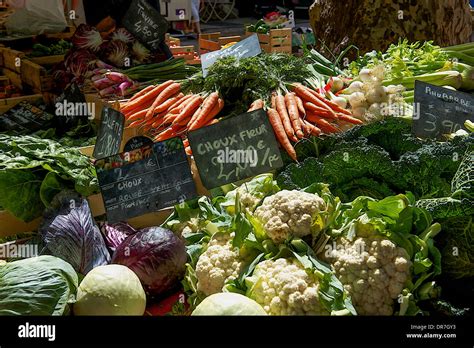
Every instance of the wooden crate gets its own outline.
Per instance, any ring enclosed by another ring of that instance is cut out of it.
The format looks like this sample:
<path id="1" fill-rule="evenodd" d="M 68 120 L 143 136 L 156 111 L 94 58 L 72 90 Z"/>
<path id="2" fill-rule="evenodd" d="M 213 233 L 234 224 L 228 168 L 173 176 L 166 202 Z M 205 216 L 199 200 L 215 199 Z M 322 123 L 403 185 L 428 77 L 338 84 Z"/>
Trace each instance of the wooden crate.
<path id="1" fill-rule="evenodd" d="M 64 57 L 65 56 L 60 55 L 52 56 L 42 57 L 30 59 L 24 59 L 21 65 L 21 78 L 24 84 L 28 85 L 36 91 L 41 92 L 46 92 L 52 90 L 54 85 L 54 81 L 52 76 L 49 72 L 49 69 L 56 64 L 63 61 Z"/>
<path id="2" fill-rule="evenodd" d="M 214 51 L 220 50 L 224 46 L 229 43 L 234 42 L 238 42 L 242 40 L 242 36 L 236 36 L 222 37 L 220 32 L 215 32 L 217 33 L 201 34 L 199 38 L 199 49 L 201 54 L 208 53 Z"/>
<path id="3" fill-rule="evenodd" d="M 63 61 L 65 56 L 63 55 L 53 55 L 49 56 L 39 57 L 34 57 L 28 58 L 28 60 L 36 64 L 43 66 L 50 66 L 54 65 Z"/>
<path id="4" fill-rule="evenodd" d="M 10 98 L 0 99 L 0 116 L 7 111 L 16 105 L 23 101 L 24 101 L 35 104 L 34 103 L 40 102 L 43 100 L 43 96 L 40 94 L 37 94 L 33 95 L 17 97 Z"/>
<path id="5" fill-rule="evenodd" d="M 195 51 L 195 50 L 194 46 L 190 45 L 191 46 L 184 46 L 170 47 L 171 52 L 175 58 L 183 58 L 186 60 L 190 60 L 194 59 Z"/>
<path id="6" fill-rule="evenodd" d="M 21 90 L 23 89 L 23 85 L 20 73 L 18 73 L 9 69 L 5 68 L 3 68 L 2 71 L 3 76 L 7 77 L 12 85 Z"/>
<path id="7" fill-rule="evenodd" d="M 4 47 L 5 48 L 1 48 L 2 61 L 2 65 L 1 66 L 10 70 L 17 73 L 21 73 L 21 66 L 23 63 L 25 57 L 25 53 L 23 52 Z"/>
<path id="8" fill-rule="evenodd" d="M 181 46 L 181 40 L 178 38 L 176 38 L 172 37 L 168 32 L 165 37 L 165 41 L 168 46 Z"/>
<path id="9" fill-rule="evenodd" d="M 45 34 L 46 37 L 50 39 L 64 40 L 68 40 L 69 39 L 74 35 L 76 29 L 77 28 L 71 25 L 64 30 L 64 31 L 59 33 Z"/>
<path id="10" fill-rule="evenodd" d="M 283 29 L 271 29 L 269 34 L 263 34 L 259 33 L 257 34 L 259 39 L 260 45 L 263 51 L 267 53 L 292 53 L 292 28 L 285 28 Z M 246 31 L 246 35 L 247 37 L 252 35 L 256 33 Z"/>

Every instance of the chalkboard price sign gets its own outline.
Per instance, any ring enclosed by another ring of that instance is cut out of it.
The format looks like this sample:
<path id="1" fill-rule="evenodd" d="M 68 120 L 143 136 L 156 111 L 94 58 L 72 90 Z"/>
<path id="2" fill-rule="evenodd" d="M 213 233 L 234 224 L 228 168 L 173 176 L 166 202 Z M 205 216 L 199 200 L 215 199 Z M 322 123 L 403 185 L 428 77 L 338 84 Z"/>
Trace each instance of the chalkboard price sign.
<path id="1" fill-rule="evenodd" d="M 259 174 L 269 172 L 278 168 L 283 165 L 278 145 L 272 128 L 264 111 L 260 109 L 252 112 L 228 118 L 216 124 L 193 131 L 188 134 L 190 144 L 201 179 L 205 187 L 210 189 L 230 183 L 236 182 Z"/>
<path id="2" fill-rule="evenodd" d="M 125 152 L 96 161 L 95 166 L 106 210 L 108 221 L 112 223 L 125 220 L 151 212 L 157 211 L 197 197 L 196 189 L 182 141 L 179 137 L 171 139 L 128 152 Z"/>
<path id="3" fill-rule="evenodd" d="M 127 142 L 124 147 L 124 151 L 126 152 L 128 151 L 132 151 L 148 145 L 152 145 L 153 141 L 149 138 L 144 136 L 136 136 L 127 141 Z"/>
<path id="4" fill-rule="evenodd" d="M 53 115 L 46 112 L 40 108 L 24 101 L 22 101 L 9 110 L 0 117 L 0 131 L 4 131 L 19 135 L 24 134 L 29 134 L 38 130 L 48 128 L 51 124 L 54 117 Z"/>
<path id="5" fill-rule="evenodd" d="M 153 51 L 158 50 L 160 44 L 164 39 L 165 34 L 168 29 L 168 23 L 162 15 L 144 0 L 134 0 L 128 10 L 124 17 L 123 22 L 124 27 L 143 44 Z"/>
<path id="6" fill-rule="evenodd" d="M 207 76 L 208 70 L 218 59 L 225 57 L 232 56 L 238 59 L 246 58 L 256 56 L 261 53 L 261 49 L 259 40 L 257 34 L 253 34 L 253 35 L 235 44 L 228 48 L 208 53 L 201 55 L 201 59 L 203 75 L 205 77 Z"/>
<path id="7" fill-rule="evenodd" d="M 416 136 L 426 138 L 438 138 L 444 134 L 449 134 L 465 128 L 464 123 L 465 121 L 473 118 L 474 112 L 474 97 L 468 94 L 445 88 L 436 86 L 420 81 L 415 81 L 414 107 L 413 126 L 413 132 Z"/>
<path id="8" fill-rule="evenodd" d="M 124 115 L 118 111 L 109 107 L 103 107 L 101 121 L 93 156 L 98 159 L 110 156 L 116 154 L 120 151 L 120 146 L 122 139 L 124 127 L 125 119 Z"/>

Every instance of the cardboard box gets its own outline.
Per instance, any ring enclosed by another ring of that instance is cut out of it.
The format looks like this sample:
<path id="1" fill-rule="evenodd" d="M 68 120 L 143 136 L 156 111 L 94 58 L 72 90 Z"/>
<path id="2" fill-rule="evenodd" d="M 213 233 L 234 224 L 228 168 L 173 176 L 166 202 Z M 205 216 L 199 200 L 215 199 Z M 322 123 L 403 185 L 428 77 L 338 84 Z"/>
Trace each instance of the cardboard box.
<path id="1" fill-rule="evenodd" d="M 190 21 L 192 16 L 191 11 L 191 0 L 160 0 L 160 6 L 161 14 L 169 21 Z"/>

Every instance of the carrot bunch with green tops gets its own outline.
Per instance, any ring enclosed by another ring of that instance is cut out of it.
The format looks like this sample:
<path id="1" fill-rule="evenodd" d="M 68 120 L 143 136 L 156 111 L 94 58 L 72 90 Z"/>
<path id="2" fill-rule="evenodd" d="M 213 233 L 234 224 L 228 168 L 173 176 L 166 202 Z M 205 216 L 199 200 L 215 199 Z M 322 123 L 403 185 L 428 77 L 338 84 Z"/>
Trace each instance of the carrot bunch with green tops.
<path id="1" fill-rule="evenodd" d="M 153 85 L 149 86 L 137 93 L 129 100 L 121 105 L 121 110 L 125 117 L 129 127 L 133 128 L 138 127 L 145 133 L 151 135 L 155 141 L 161 141 L 178 136 L 183 136 L 188 132 L 217 122 L 216 117 L 224 107 L 224 102 L 216 91 L 204 96 L 200 94 L 184 94 L 180 83 L 170 80 L 158 85 Z M 190 152 L 189 147 L 186 152 Z"/>
<path id="2" fill-rule="evenodd" d="M 267 109 L 267 114 L 278 141 L 292 159 L 297 161 L 296 153 L 293 144 L 306 137 L 339 132 L 352 125 L 359 125 L 364 123 L 362 121 L 352 116 L 351 112 L 341 107 L 335 103 L 327 99 L 325 95 L 311 88 L 298 83 L 291 84 L 290 91 L 284 94 L 281 92 L 274 92 L 271 97 L 271 104 Z M 252 103 L 248 111 L 251 111 L 265 107 L 265 103 L 261 98 Z"/>

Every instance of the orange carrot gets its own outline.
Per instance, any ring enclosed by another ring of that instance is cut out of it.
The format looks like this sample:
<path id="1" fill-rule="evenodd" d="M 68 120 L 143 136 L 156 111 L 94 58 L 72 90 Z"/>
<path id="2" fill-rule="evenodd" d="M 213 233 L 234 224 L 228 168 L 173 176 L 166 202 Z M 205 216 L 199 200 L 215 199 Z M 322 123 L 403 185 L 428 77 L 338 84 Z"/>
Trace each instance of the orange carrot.
<path id="1" fill-rule="evenodd" d="M 271 108 L 267 110 L 267 114 L 271 125 L 272 125 L 274 132 L 278 140 L 282 146 L 287 152 L 291 158 L 295 161 L 297 161 L 297 157 L 296 152 L 294 148 L 289 140 L 280 117 L 277 110 Z"/>
<path id="2" fill-rule="evenodd" d="M 130 98 L 129 102 L 134 100 L 142 96 L 152 90 L 155 86 L 153 85 L 149 85 L 134 95 Z"/>
<path id="3" fill-rule="evenodd" d="M 154 139 L 155 142 L 163 141 L 174 137 L 177 136 L 177 132 L 170 127 L 163 131 L 158 134 Z"/>
<path id="4" fill-rule="evenodd" d="M 149 109 L 144 109 L 130 115 L 127 119 L 127 121 L 131 122 L 139 120 L 144 119 L 145 116 L 148 110 Z"/>
<path id="5" fill-rule="evenodd" d="M 319 136 L 321 133 L 321 129 L 320 129 L 314 125 L 309 122 L 305 120 L 304 123 L 306 124 L 308 131 L 309 129 L 308 135 Z"/>
<path id="6" fill-rule="evenodd" d="M 189 139 L 187 139 L 187 138 L 183 140 L 183 144 L 185 147 L 190 146 Z"/>
<path id="7" fill-rule="evenodd" d="M 217 103 L 219 98 L 219 94 L 217 92 L 213 92 L 206 98 L 198 110 L 195 112 L 190 121 L 189 124 L 191 124 L 198 121 L 201 117 L 204 118 L 209 114 Z"/>
<path id="8" fill-rule="evenodd" d="M 171 107 L 167 110 L 169 110 L 169 113 L 178 113 L 178 115 L 195 96 L 194 94 L 189 94 L 191 95 L 187 95 L 180 101 L 182 102 L 176 103 L 177 104 L 173 107 Z"/>
<path id="9" fill-rule="evenodd" d="M 150 108 L 145 117 L 145 119 L 148 119 L 152 117 L 155 109 L 166 101 L 174 95 L 180 92 L 181 86 L 179 83 L 173 83 L 167 87 L 158 95 L 153 103 Z"/>
<path id="10" fill-rule="evenodd" d="M 159 113 L 163 112 L 167 110 L 174 104 L 178 101 L 182 99 L 184 96 L 184 94 L 182 93 L 178 93 L 171 97 L 163 103 L 157 107 L 155 108 L 154 113 Z"/>
<path id="11" fill-rule="evenodd" d="M 326 104 L 319 99 L 313 92 L 312 90 L 300 84 L 295 84 L 294 87 L 294 92 L 304 100 L 310 102 L 319 107 L 327 110 L 329 113 L 334 115 L 334 118 L 337 118 L 334 111 Z"/>
<path id="12" fill-rule="evenodd" d="M 185 146 L 185 151 L 188 156 L 192 156 L 192 150 L 190 146 Z"/>
<path id="13" fill-rule="evenodd" d="M 153 100 L 151 99 L 141 104 L 139 104 L 132 108 L 125 110 L 127 111 L 121 110 L 121 111 L 124 115 L 126 118 L 133 114 L 142 110 L 147 109 L 150 107 L 153 102 Z"/>
<path id="14" fill-rule="evenodd" d="M 297 96 L 294 92 L 293 95 L 295 95 L 295 100 L 296 98 L 298 108 L 300 115 L 304 116 L 306 113 L 303 103 L 303 102 L 299 96 Z"/>
<path id="15" fill-rule="evenodd" d="M 303 128 L 304 134 L 305 136 L 309 136 L 311 133 L 311 128 L 307 125 L 310 123 L 306 121 L 305 118 L 301 118 L 302 128 Z"/>
<path id="16" fill-rule="evenodd" d="M 248 111 L 246 112 L 250 112 L 263 108 L 264 105 L 262 99 L 256 99 L 251 105 Z"/>
<path id="17" fill-rule="evenodd" d="M 209 126 L 217 123 L 220 121 L 217 119 L 212 119 L 212 120 L 205 124 L 205 126 Z"/>
<path id="18" fill-rule="evenodd" d="M 339 132 L 339 129 L 334 125 L 330 123 L 325 119 L 313 113 L 309 112 L 307 115 L 307 120 L 311 122 L 316 124 L 320 129 L 326 133 L 332 133 Z"/>
<path id="19" fill-rule="evenodd" d="M 297 141 L 297 137 L 295 135 L 287 109 L 286 110 L 285 100 L 283 96 L 279 94 L 275 97 L 276 109 L 281 118 L 283 126 L 287 135 L 289 139 L 295 142 Z"/>
<path id="20" fill-rule="evenodd" d="M 313 103 L 309 102 L 304 102 L 304 106 L 307 111 L 308 109 L 308 111 L 321 116 L 322 117 L 330 119 L 337 119 L 337 115 L 335 113 L 331 113 L 325 109 L 315 105 Z"/>
<path id="21" fill-rule="evenodd" d="M 201 96 L 197 95 L 191 99 L 191 100 L 176 118 L 173 122 L 172 127 L 173 128 L 175 129 L 187 124 L 195 112 L 203 102 L 203 98 Z"/>
<path id="22" fill-rule="evenodd" d="M 294 131 L 297 137 L 300 139 L 304 137 L 304 134 L 302 130 L 302 127 L 299 116 L 299 112 L 297 104 L 295 97 L 292 93 L 287 93 L 284 98 L 286 107 L 288 111 L 289 117 Z"/>
<path id="23" fill-rule="evenodd" d="M 202 127 L 208 125 L 212 121 L 215 116 L 217 116 L 224 106 L 224 102 L 223 99 L 219 98 L 216 105 L 214 107 L 205 118 L 201 118 L 192 123 L 188 123 L 188 129 L 190 130 L 194 130 Z"/>
<path id="24" fill-rule="evenodd" d="M 147 101 L 156 99 L 161 92 L 169 86 L 174 83 L 173 79 L 165 82 L 160 85 L 156 86 L 151 90 L 145 94 L 138 98 L 130 102 L 124 107 L 123 111 L 128 111 L 126 110 L 132 109 L 139 105 L 141 105 Z"/>
<path id="25" fill-rule="evenodd" d="M 364 122 L 354 117 L 348 115 L 342 114 L 338 114 L 339 120 L 342 121 L 357 125 L 360 125 Z"/>
<path id="26" fill-rule="evenodd" d="M 276 110 L 276 93 L 274 92 L 272 92 L 271 99 L 271 107 Z"/>
<path id="27" fill-rule="evenodd" d="M 140 120 L 135 121 L 128 125 L 130 126 L 127 127 L 131 128 L 135 128 L 142 125 L 143 123 L 143 119 L 138 119 Z"/>

